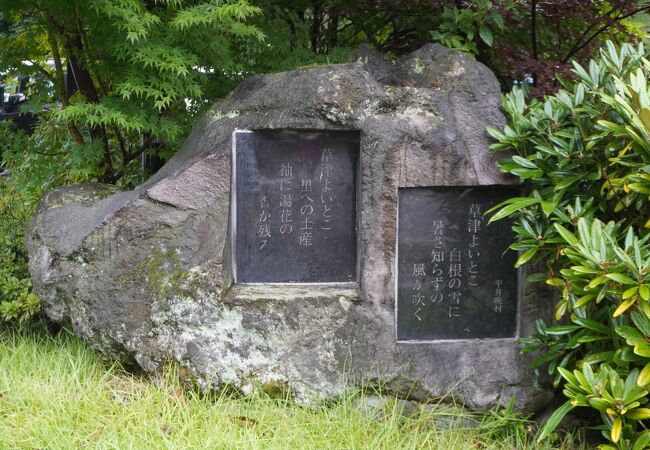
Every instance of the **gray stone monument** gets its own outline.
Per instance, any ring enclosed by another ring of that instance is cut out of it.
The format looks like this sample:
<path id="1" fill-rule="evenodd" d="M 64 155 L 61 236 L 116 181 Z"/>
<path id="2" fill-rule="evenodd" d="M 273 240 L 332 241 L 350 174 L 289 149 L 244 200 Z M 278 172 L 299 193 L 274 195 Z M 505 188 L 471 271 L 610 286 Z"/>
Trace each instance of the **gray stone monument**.
<path id="1" fill-rule="evenodd" d="M 517 337 L 531 332 L 533 319 L 547 314 L 540 305 L 549 304 L 511 267 L 516 256 L 505 251 L 511 237 L 508 224 L 487 224 L 484 211 L 517 190 L 497 169 L 485 126 L 503 126 L 498 83 L 488 68 L 462 54 L 430 44 L 392 64 L 363 48 L 351 63 L 251 77 L 201 119 L 181 150 L 151 179 L 131 192 L 100 184 L 58 188 L 45 196 L 27 231 L 31 275 L 50 319 L 71 324 L 77 334 L 104 357 L 134 362 L 151 373 L 174 361 L 185 375 L 206 388 L 236 387 L 246 393 L 255 386 L 288 387 L 297 398 L 310 399 L 341 394 L 347 385 L 377 384 L 395 394 L 423 400 L 447 395 L 471 407 L 484 408 L 507 402 L 515 395 L 518 408 L 534 410 L 548 402 L 549 392 L 540 388 L 526 356 L 521 355 Z"/>

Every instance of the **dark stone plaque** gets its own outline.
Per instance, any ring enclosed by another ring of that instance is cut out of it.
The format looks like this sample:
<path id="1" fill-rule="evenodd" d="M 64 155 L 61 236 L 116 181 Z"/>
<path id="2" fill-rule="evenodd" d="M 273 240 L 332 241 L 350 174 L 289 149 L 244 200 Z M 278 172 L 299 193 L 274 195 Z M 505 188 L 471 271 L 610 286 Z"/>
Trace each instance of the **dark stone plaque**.
<path id="1" fill-rule="evenodd" d="M 352 282 L 357 280 L 357 246 L 356 183 L 360 136 L 356 131 L 261 130 L 235 132 L 235 144 L 235 278 L 237 282 Z"/>
<path id="2" fill-rule="evenodd" d="M 517 328 L 518 278 L 514 264 L 518 255 L 507 247 L 513 242 L 512 223 L 504 220 L 488 225 L 484 212 L 504 200 L 518 195 L 516 188 L 504 186 L 482 187 L 445 187 L 405 188 L 399 190 L 398 237 L 397 340 L 418 340 L 493 338 L 515 337 Z"/>

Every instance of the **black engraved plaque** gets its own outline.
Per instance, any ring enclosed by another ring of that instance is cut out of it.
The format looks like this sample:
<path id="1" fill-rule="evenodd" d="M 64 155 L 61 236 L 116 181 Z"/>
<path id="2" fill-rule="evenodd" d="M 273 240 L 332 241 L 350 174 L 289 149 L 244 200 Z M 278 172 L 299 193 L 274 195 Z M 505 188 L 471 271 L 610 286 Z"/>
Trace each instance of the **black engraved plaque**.
<path id="1" fill-rule="evenodd" d="M 353 282 L 357 280 L 356 196 L 357 164 L 359 151 L 360 133 L 356 131 L 263 130 L 259 131 L 239 131 L 234 134 L 235 186 L 235 281 L 243 283 L 286 282 Z"/>
<path id="2" fill-rule="evenodd" d="M 484 212 L 505 199 L 519 195 L 516 188 L 504 186 L 481 187 L 443 187 L 405 188 L 399 190 L 398 234 L 397 337 L 398 341 L 421 340 L 495 338 L 515 337 L 517 326 L 518 278 L 514 264 L 517 257 L 516 252 L 507 249 L 513 241 L 512 223 L 506 220 L 498 221 L 489 225 Z"/>

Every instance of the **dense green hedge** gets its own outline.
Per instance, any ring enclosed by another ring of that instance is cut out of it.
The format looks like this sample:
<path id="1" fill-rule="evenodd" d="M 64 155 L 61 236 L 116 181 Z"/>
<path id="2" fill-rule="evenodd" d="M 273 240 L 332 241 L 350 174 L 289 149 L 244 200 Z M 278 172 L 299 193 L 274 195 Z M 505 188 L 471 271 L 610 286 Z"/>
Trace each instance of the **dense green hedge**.
<path id="1" fill-rule="evenodd" d="M 490 133 L 498 142 L 492 146 L 496 151 L 512 151 L 514 155 L 499 162 L 501 169 L 518 177 L 530 188 L 530 196 L 511 199 L 496 207 L 492 221 L 508 216 L 515 217 L 517 241 L 512 248 L 521 252 L 518 266 L 533 260 L 544 261 L 546 273 L 533 275 L 530 281 L 544 281 L 558 290 L 555 324 L 538 323 L 538 333 L 526 339 L 526 351 L 543 350 L 536 362 L 538 366 L 546 364 L 557 385 L 563 384 L 567 402 L 550 418 L 542 436 L 548 435 L 568 411 L 576 407 L 594 408 L 601 414 L 603 435 L 611 442 L 604 448 L 641 449 L 650 446 L 650 434 L 644 421 L 650 418 L 649 398 L 650 378 L 650 247 L 648 243 L 650 220 L 650 91 L 648 84 L 650 65 L 643 46 L 622 45 L 619 49 L 609 42 L 598 58 L 585 67 L 574 64 L 575 81 L 562 81 L 563 88 L 554 96 L 527 104 L 523 92 L 517 89 L 504 98 L 503 107 L 510 121 L 503 130 L 489 129 Z"/>

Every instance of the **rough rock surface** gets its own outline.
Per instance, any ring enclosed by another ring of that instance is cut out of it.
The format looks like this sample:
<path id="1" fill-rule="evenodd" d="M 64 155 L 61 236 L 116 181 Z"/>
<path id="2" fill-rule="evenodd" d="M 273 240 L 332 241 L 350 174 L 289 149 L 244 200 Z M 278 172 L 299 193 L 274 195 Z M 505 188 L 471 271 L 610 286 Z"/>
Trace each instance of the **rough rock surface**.
<path id="1" fill-rule="evenodd" d="M 394 271 L 397 187 L 444 185 L 510 184 L 497 170 L 485 126 L 502 126 L 505 120 L 499 110 L 499 87 L 493 74 L 477 61 L 437 45 L 428 45 L 393 64 L 362 48 L 351 63 L 251 77 L 205 115 L 175 157 L 141 187 L 127 193 L 106 185 L 84 185 L 58 188 L 45 196 L 27 231 L 32 279 L 50 319 L 71 323 L 76 333 L 104 357 L 134 362 L 151 373 L 172 362 L 180 365 L 187 376 L 206 388 L 235 387 L 245 392 L 256 386 L 272 390 L 289 386 L 299 399 L 340 394 L 346 385 L 372 382 L 412 399 L 430 399 L 448 395 L 473 408 L 491 407 L 516 395 L 518 407 L 529 410 L 540 408 L 548 399 L 548 392 L 537 387 L 536 379 L 515 339 L 459 341 L 437 344 L 396 344 L 394 332 Z M 361 129 L 360 200 L 360 280 L 357 287 L 307 286 L 245 286 L 232 284 L 228 233 L 232 133 L 236 129 L 268 129 Z M 525 335 L 544 300 L 528 287 L 522 289 L 521 330 Z"/>

